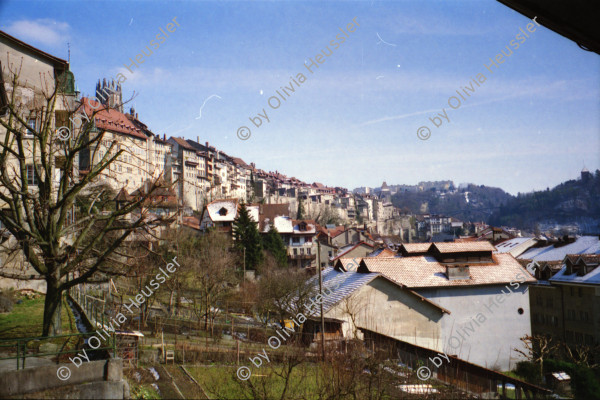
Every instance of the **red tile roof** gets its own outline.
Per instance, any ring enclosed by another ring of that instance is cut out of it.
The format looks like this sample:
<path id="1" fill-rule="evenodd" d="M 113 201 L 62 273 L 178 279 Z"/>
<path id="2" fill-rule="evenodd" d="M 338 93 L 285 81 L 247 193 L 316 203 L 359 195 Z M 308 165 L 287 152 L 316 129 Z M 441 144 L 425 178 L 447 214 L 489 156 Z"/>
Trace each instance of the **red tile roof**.
<path id="1" fill-rule="evenodd" d="M 195 151 L 196 151 L 196 149 L 188 143 L 185 139 L 176 137 L 171 137 L 178 145 L 186 149 L 186 150 Z"/>
<path id="2" fill-rule="evenodd" d="M 463 242 L 459 243 L 453 242 L 439 242 L 433 243 L 433 246 L 438 249 L 440 253 L 447 253 L 468 252 L 491 251 L 496 251 L 496 248 L 490 243 L 486 241 L 479 242 Z"/>
<path id="3" fill-rule="evenodd" d="M 394 257 L 396 256 L 396 253 L 393 251 L 387 248 L 384 248 L 380 253 L 373 257 L 375 257 L 375 258 Z"/>
<path id="4" fill-rule="evenodd" d="M 524 280 L 516 275 L 520 273 L 526 278 L 525 282 L 532 282 L 536 281 L 520 264 L 517 260 L 509 254 L 495 254 L 494 258 L 496 263 L 477 264 L 469 265 L 470 279 L 460 280 L 448 280 L 446 273 L 446 266 L 440 263 L 431 256 L 399 257 L 391 258 L 362 258 L 360 272 L 379 272 L 397 283 L 405 285 L 410 288 L 440 287 L 453 286 L 468 286 L 502 284 Z"/>
<path id="5" fill-rule="evenodd" d="M 120 112 L 114 109 L 108 108 L 104 105 L 96 106 L 95 109 L 90 106 L 90 100 L 87 98 L 82 98 L 82 106 L 87 116 L 90 117 L 96 111 L 98 111 L 95 116 L 95 123 L 97 128 L 109 131 L 123 134 L 146 140 L 147 138 L 143 131 L 132 122 L 127 115 Z M 92 104 L 94 104 L 95 100 L 92 100 Z"/>
<path id="6" fill-rule="evenodd" d="M 182 224 L 184 225 L 192 228 L 198 230 L 200 229 L 200 219 L 197 218 L 193 216 L 186 216 L 182 218 Z"/>
<path id="7" fill-rule="evenodd" d="M 420 253 L 427 252 L 431 245 L 431 243 L 402 243 L 401 246 L 405 249 L 407 253 Z"/>

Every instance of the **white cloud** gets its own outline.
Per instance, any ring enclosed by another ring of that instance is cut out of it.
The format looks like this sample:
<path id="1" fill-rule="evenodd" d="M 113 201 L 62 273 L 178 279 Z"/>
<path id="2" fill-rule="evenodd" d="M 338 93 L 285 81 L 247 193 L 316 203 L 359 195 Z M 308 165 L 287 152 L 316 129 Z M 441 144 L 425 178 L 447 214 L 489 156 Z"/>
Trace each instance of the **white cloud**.
<path id="1" fill-rule="evenodd" d="M 27 42 L 37 42 L 42 44 L 55 46 L 63 43 L 69 37 L 68 33 L 70 28 L 69 24 L 64 22 L 60 22 L 50 19 L 37 19 L 35 20 L 19 20 L 6 27 L 6 31 L 20 40 Z"/>

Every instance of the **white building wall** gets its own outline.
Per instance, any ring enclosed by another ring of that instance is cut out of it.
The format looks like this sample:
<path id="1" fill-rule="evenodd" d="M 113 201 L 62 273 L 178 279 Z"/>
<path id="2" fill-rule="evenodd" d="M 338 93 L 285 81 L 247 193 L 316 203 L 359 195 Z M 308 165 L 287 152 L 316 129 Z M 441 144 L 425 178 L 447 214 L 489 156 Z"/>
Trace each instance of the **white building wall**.
<path id="1" fill-rule="evenodd" d="M 327 312 L 325 316 L 345 321 L 342 325 L 343 334 L 345 338 L 354 338 L 363 339 L 362 334 L 355 327 L 361 327 L 416 345 L 440 351 L 441 322 L 448 316 L 415 296 L 382 278 L 378 278 L 365 285 L 349 296 L 343 299 Z"/>
<path id="2" fill-rule="evenodd" d="M 515 368 L 517 362 L 525 359 L 513 349 L 517 348 L 525 350 L 520 338 L 531 333 L 529 302 L 529 292 L 527 287 L 521 284 L 516 288 L 521 277 L 514 279 L 513 287 L 509 284 L 480 287 L 420 289 L 418 293 L 450 311 L 442 320 L 442 345 L 444 352 L 490 369 L 505 371 Z M 523 309 L 523 314 L 519 314 L 518 309 Z M 508 288 L 513 289 L 512 293 Z"/>

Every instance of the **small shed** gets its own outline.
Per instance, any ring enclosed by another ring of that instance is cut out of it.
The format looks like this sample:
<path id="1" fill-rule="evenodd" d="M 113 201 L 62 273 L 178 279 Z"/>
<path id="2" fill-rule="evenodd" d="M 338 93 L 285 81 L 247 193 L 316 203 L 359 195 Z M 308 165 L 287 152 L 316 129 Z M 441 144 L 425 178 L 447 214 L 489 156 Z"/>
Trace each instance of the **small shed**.
<path id="1" fill-rule="evenodd" d="M 123 366 L 136 367 L 139 359 L 139 342 L 140 338 L 144 337 L 143 333 L 139 331 L 115 331 L 117 353 L 123 360 Z"/>
<path id="2" fill-rule="evenodd" d="M 549 387 L 556 392 L 563 395 L 570 395 L 571 391 L 570 382 L 571 384 L 571 378 L 566 372 L 562 371 L 563 372 L 554 372 L 546 374 L 546 381 Z"/>

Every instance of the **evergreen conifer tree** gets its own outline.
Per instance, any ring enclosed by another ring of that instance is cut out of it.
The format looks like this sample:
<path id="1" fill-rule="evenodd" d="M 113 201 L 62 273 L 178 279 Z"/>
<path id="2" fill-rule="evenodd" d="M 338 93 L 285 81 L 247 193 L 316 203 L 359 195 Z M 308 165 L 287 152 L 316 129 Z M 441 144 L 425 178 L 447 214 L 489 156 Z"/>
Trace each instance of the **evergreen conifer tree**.
<path id="1" fill-rule="evenodd" d="M 262 262 L 263 258 L 262 247 L 262 243 L 259 232 L 257 227 L 257 223 L 253 221 L 250 215 L 245 203 L 242 203 L 239 208 L 238 214 L 233 223 L 233 236 L 235 244 L 235 248 L 243 255 L 245 249 L 245 266 L 246 270 L 255 270 L 258 265 Z"/>
<path id="2" fill-rule="evenodd" d="M 276 260 L 279 266 L 284 267 L 287 265 L 287 251 L 285 245 L 281 236 L 275 227 L 272 225 L 267 235 L 263 237 L 263 245 L 264 249 L 268 251 Z"/>
<path id="3" fill-rule="evenodd" d="M 304 213 L 303 200 L 300 196 L 298 199 L 298 204 L 296 220 L 297 219 L 299 220 L 304 219 Z"/>

